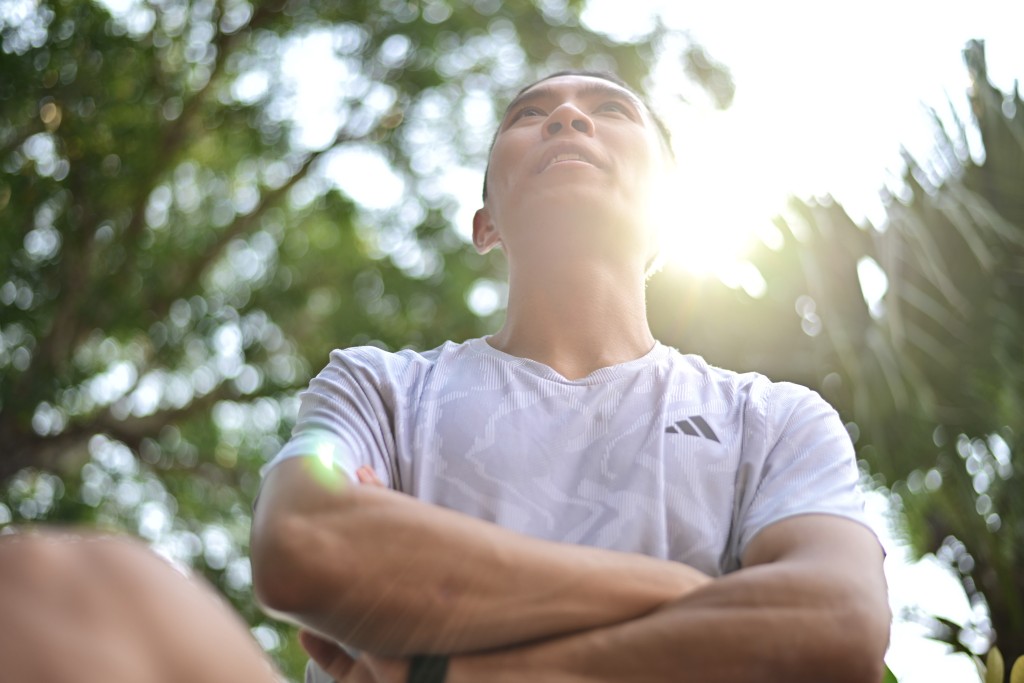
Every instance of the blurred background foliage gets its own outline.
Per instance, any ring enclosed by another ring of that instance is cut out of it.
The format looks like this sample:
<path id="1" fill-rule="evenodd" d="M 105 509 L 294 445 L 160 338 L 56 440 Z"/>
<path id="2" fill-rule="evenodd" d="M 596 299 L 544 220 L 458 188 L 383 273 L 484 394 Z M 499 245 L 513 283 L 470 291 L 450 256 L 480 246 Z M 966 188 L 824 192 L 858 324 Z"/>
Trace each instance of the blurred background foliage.
<path id="1" fill-rule="evenodd" d="M 649 299 L 656 336 L 683 349 L 697 349 L 712 362 L 729 368 L 755 370 L 817 388 L 843 415 L 872 488 L 882 489 L 901 518 L 902 531 L 914 554 L 933 553 L 957 573 L 977 616 L 970 624 L 956 624 L 926 615 L 908 615 L 926 622 L 934 636 L 960 651 L 982 653 L 995 641 L 1009 662 L 1024 654 L 1024 408 L 1024 108 L 1019 91 L 1002 93 L 987 80 L 983 42 L 970 42 L 963 54 L 972 84 L 969 95 L 974 121 L 959 121 L 952 106 L 930 111 L 936 145 L 926 160 L 905 155 L 906 171 L 881 189 L 886 218 L 877 225 L 856 223 L 832 197 L 793 201 L 774 222 L 777 232 L 749 256 L 768 284 L 760 299 L 668 270 L 650 284 Z"/>
<path id="2" fill-rule="evenodd" d="M 501 102 L 538 74 L 565 67 L 606 68 L 643 84 L 667 31 L 660 27 L 630 43 L 615 42 L 580 25 L 581 2 L 476 0 L 468 3 L 386 1 L 337 3 L 318 0 L 137 0 L 103 5 L 89 0 L 13 0 L 0 9 L 0 526 L 36 522 L 81 524 L 139 534 L 165 555 L 202 572 L 228 597 L 289 676 L 300 678 L 303 660 L 291 630 L 264 617 L 253 605 L 247 549 L 250 506 L 257 489 L 260 467 L 286 440 L 296 411 L 296 394 L 323 365 L 331 348 L 362 344 L 424 348 L 488 332 L 500 293 L 501 263 L 478 257 L 452 227 L 458 206 L 444 173 L 457 168 L 481 169 Z M 731 99 L 731 79 L 699 47 L 675 35 L 675 58 L 721 107 Z M 363 165 L 400 189 L 388 206 L 367 207 L 341 190 L 331 176 L 340 166 L 358 174 Z M 311 129 L 290 61 L 325 43 L 331 60 L 302 62 L 304 80 L 334 96 L 315 117 L 330 128 Z"/>
<path id="3" fill-rule="evenodd" d="M 502 264 L 474 254 L 457 229 L 459 205 L 446 178 L 452 169 L 481 169 L 502 101 L 535 75 L 570 66 L 611 69 L 644 86 L 657 59 L 674 59 L 716 107 L 727 107 L 734 91 L 728 72 L 692 41 L 658 26 L 630 42 L 617 42 L 580 24 L 581 0 L 323 2 L 318 0 L 138 0 L 107 6 L 87 0 L 13 0 L 0 6 L 0 523 L 82 523 L 141 535 L 164 554 L 203 573 L 228 597 L 289 676 L 299 678 L 303 660 L 291 630 L 264 617 L 252 605 L 247 546 L 249 512 L 262 465 L 286 439 L 297 407 L 295 396 L 335 347 L 363 344 L 423 348 L 492 331 L 500 315 Z M 768 284 L 761 298 L 669 268 L 652 278 L 649 291 L 652 325 L 661 340 L 736 370 L 752 369 L 815 387 L 843 413 L 873 487 L 882 487 L 904 519 L 907 540 L 918 554 L 933 552 L 957 570 L 978 614 L 973 625 L 934 623 L 936 635 L 978 653 L 995 639 L 1009 662 L 1024 650 L 1024 500 L 1021 496 L 1024 404 L 1024 114 L 1019 93 L 999 93 L 986 79 L 983 45 L 966 48 L 974 121 L 935 111 L 935 152 L 925 159 L 906 158 L 906 173 L 883 188 L 886 220 L 859 226 L 833 199 L 794 200 L 776 220 L 777 234 L 749 258 Z M 310 130 L 289 60 L 320 40 L 338 61 L 304 66 L 333 98 L 324 100 L 327 129 Z M 386 206 L 371 205 L 338 189 L 338 166 L 359 172 L 361 163 L 399 188 Z"/>

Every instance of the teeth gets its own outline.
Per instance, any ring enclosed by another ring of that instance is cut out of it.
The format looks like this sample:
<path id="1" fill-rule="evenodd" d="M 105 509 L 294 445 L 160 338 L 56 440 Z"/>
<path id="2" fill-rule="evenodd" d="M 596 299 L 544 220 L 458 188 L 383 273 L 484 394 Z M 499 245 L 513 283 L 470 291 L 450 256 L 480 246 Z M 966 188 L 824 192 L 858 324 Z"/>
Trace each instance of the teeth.
<path id="1" fill-rule="evenodd" d="M 551 160 L 551 164 L 557 163 L 563 161 L 568 161 L 572 160 L 577 161 L 587 161 L 581 155 L 574 153 L 561 153 L 556 156 Z"/>

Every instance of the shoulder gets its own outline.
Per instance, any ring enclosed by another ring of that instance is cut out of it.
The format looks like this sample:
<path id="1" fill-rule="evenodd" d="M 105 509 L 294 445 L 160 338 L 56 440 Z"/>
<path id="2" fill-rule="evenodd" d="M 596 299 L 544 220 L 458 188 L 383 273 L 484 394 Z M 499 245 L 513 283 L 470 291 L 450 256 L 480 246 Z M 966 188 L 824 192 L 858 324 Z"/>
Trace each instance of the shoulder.
<path id="1" fill-rule="evenodd" d="M 699 355 L 681 353 L 675 349 L 671 349 L 666 359 L 679 368 L 702 378 L 705 382 L 734 387 L 747 392 L 759 401 L 772 407 L 805 401 L 816 402 L 825 402 L 817 392 L 803 385 L 787 381 L 775 380 L 761 373 L 750 371 L 740 372 L 712 365 Z"/>
<path id="2" fill-rule="evenodd" d="M 359 346 L 333 350 L 330 354 L 328 363 L 311 382 L 310 389 L 315 391 L 317 385 L 358 384 L 366 388 L 373 387 L 386 392 L 389 388 L 412 387 L 429 379 L 437 367 L 459 362 L 459 359 L 472 355 L 471 347 L 474 340 L 458 343 L 449 341 L 435 348 L 427 350 L 404 349 L 393 351 L 376 346 Z"/>
<path id="3" fill-rule="evenodd" d="M 768 443 L 809 425 L 825 426 L 828 431 L 836 430 L 846 433 L 836 410 L 815 391 L 805 386 L 787 381 L 777 381 L 759 372 L 739 372 L 711 365 L 703 357 L 693 354 L 682 354 L 673 348 L 661 358 L 666 370 L 663 374 L 669 391 L 677 396 L 685 395 L 688 401 L 698 400 L 701 404 L 733 415 L 745 423 L 745 428 Z"/>
<path id="4" fill-rule="evenodd" d="M 332 350 L 327 368 L 334 367 L 388 374 L 413 370 L 426 370 L 439 363 L 463 354 L 471 342 L 458 343 L 447 341 L 438 347 L 427 350 L 418 350 L 409 348 L 393 351 L 377 346 L 358 346 Z"/>
<path id="5" fill-rule="evenodd" d="M 684 354 L 674 348 L 668 347 L 662 359 L 666 380 L 674 386 L 687 386 L 731 404 L 742 404 L 755 410 L 765 411 L 772 396 L 783 383 L 774 382 L 765 375 L 755 372 L 740 372 L 716 366 L 709 363 L 701 356 L 696 354 Z"/>

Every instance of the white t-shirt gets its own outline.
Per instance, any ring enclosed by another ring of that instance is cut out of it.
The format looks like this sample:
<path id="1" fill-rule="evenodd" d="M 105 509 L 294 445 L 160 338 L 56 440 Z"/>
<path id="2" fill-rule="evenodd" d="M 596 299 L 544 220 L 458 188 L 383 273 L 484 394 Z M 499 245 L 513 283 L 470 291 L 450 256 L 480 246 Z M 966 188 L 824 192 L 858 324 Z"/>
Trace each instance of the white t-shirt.
<path id="1" fill-rule="evenodd" d="M 504 354 L 480 338 L 458 344 L 450 342 L 430 351 L 389 353 L 369 346 L 332 352 L 329 364 L 301 395 L 301 405 L 293 436 L 269 466 L 289 457 L 314 454 L 332 458 L 354 481 L 356 468 L 369 464 L 388 486 L 424 500 L 539 538 L 638 553 L 682 562 L 713 576 L 738 569 L 745 546 L 765 526 L 790 516 L 809 513 L 835 514 L 863 522 L 863 502 L 852 444 L 837 413 L 815 393 L 799 385 L 772 382 L 756 373 L 740 374 L 712 367 L 701 358 L 658 344 L 642 358 L 598 370 L 582 379 L 568 380 L 541 363 Z"/>

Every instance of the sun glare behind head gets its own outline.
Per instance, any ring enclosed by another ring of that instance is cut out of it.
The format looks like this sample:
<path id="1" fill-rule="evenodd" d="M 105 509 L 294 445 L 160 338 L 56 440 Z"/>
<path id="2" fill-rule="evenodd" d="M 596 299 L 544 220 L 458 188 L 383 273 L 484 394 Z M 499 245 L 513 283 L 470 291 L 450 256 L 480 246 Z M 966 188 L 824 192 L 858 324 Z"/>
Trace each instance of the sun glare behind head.
<path id="1" fill-rule="evenodd" d="M 702 277 L 715 277 L 728 286 L 763 295 L 763 286 L 756 283 L 747 256 L 787 197 L 780 179 L 765 169 L 764 131 L 753 131 L 730 112 L 680 108 L 674 110 L 669 120 L 679 168 L 666 180 L 667 188 L 657 193 L 655 218 L 659 226 L 662 261 L 666 268 L 680 270 Z M 785 164 L 773 155 L 773 164 L 778 174 L 785 170 Z"/>
<path id="2" fill-rule="evenodd" d="M 693 178 L 690 172 L 680 171 L 667 180 L 667 188 L 659 192 L 654 211 L 654 222 L 658 226 L 662 260 L 666 267 L 679 269 L 699 276 L 720 277 L 725 273 L 734 270 L 736 263 L 742 261 L 756 238 L 752 226 L 758 218 L 750 208 L 744 205 L 742 197 L 730 196 L 730 188 L 718 188 L 706 178 Z"/>

